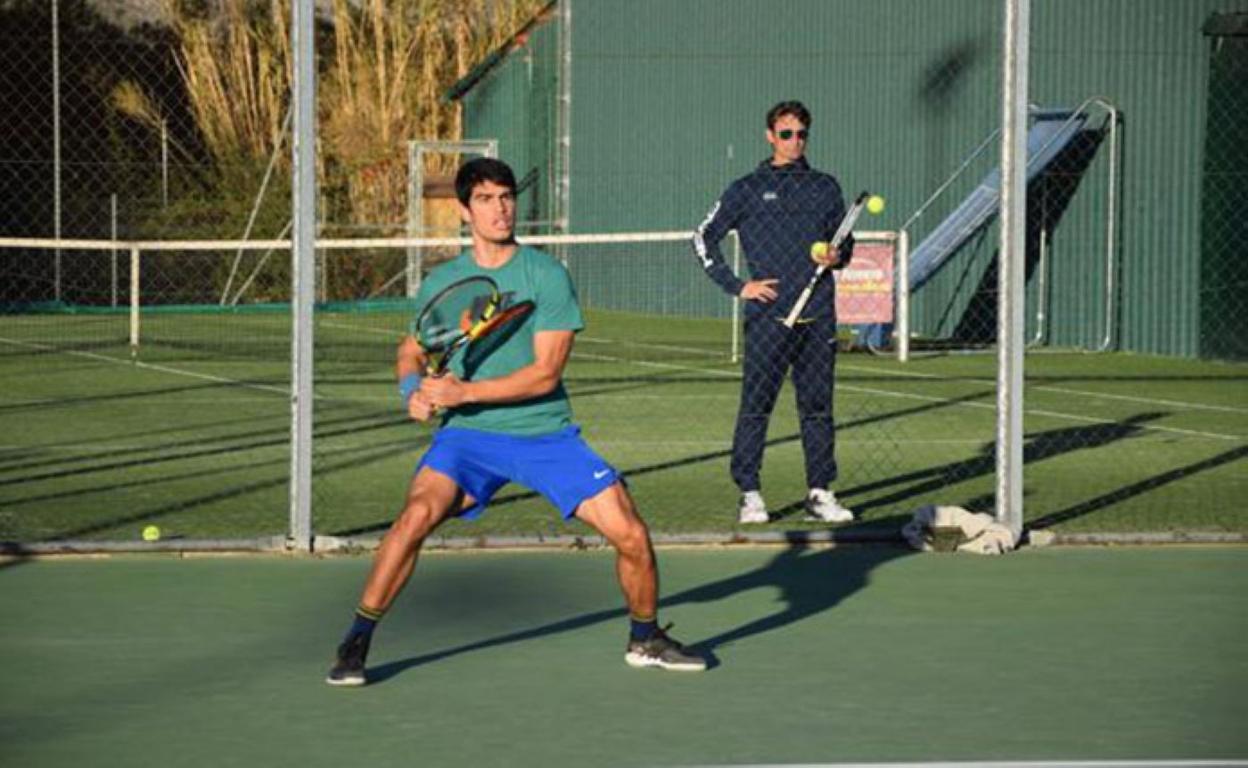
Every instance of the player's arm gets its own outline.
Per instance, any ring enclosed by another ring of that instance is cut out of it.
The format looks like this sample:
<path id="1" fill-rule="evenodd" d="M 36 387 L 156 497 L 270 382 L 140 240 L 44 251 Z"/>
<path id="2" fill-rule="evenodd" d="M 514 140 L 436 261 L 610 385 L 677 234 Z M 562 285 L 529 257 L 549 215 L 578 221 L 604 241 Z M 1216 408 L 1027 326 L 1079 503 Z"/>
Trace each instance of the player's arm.
<path id="1" fill-rule="evenodd" d="M 434 413 L 434 407 L 420 392 L 424 372 L 428 363 L 426 355 L 418 340 L 413 336 L 407 335 L 400 342 L 396 351 L 396 362 L 395 367 L 400 397 L 411 418 L 420 421 L 427 421 Z"/>
<path id="2" fill-rule="evenodd" d="M 720 242 L 729 232 L 737 226 L 741 213 L 740 194 L 734 185 L 729 187 L 721 198 L 714 205 L 695 231 L 692 242 L 694 251 L 703 269 L 711 279 L 727 293 L 734 296 L 741 295 L 746 282 L 736 275 L 726 262 L 720 247 Z"/>
<path id="3" fill-rule="evenodd" d="M 436 378 L 427 378 L 422 383 L 420 393 L 435 406 L 447 408 L 476 403 L 509 403 L 529 400 L 548 394 L 558 386 L 572 348 L 574 330 L 545 330 L 534 334 L 534 362 L 501 377 L 470 381 L 463 381 L 450 374 Z"/>
<path id="4" fill-rule="evenodd" d="M 405 335 L 400 342 L 396 351 L 396 376 L 401 381 L 407 376 L 413 374 L 419 375 L 427 369 L 427 357 L 417 338 L 411 335 Z"/>

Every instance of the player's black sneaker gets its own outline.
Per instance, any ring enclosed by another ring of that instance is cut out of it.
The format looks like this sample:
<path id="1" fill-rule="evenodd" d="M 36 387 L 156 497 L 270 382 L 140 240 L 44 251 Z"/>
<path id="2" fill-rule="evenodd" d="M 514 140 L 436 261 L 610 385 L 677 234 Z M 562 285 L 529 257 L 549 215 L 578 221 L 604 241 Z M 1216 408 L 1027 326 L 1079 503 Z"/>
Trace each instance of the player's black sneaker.
<path id="1" fill-rule="evenodd" d="M 328 684 L 336 686 L 361 686 L 366 683 L 365 670 L 365 662 L 370 642 L 370 636 L 363 634 L 356 634 L 348 638 L 338 647 L 336 661 L 325 679 Z"/>
<path id="2" fill-rule="evenodd" d="M 673 626 L 669 624 L 662 629 L 658 629 L 646 640 L 630 639 L 627 646 L 625 658 L 627 664 L 635 668 L 656 667 L 667 670 L 680 671 L 704 671 L 707 667 L 707 661 L 701 656 L 685 651 L 682 644 L 669 637 L 665 631 Z"/>

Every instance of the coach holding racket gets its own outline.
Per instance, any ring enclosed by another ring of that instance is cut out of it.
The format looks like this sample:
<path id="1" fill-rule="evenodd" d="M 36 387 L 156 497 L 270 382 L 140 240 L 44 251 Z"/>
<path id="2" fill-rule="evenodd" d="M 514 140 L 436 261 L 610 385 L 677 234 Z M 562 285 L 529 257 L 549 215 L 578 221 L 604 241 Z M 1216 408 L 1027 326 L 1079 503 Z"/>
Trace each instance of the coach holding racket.
<path id="1" fill-rule="evenodd" d="M 409 335 L 399 346 L 396 365 L 404 410 L 418 422 L 440 417 L 441 424 L 410 482 L 404 506 L 377 550 L 360 602 L 326 681 L 332 685 L 357 686 L 366 683 L 365 663 L 374 628 L 412 574 L 423 540 L 452 514 L 472 519 L 480 515 L 494 493 L 511 480 L 545 495 L 567 520 L 575 516 L 598 532 L 617 550 L 617 573 L 632 619 L 624 658 L 630 666 L 692 671 L 706 669 L 705 660 L 666 635 L 657 622 L 657 569 L 649 533 L 616 469 L 595 453 L 580 437 L 561 378 L 576 335 L 584 323 L 569 274 L 554 257 L 516 242 L 513 237 L 516 184 L 511 168 L 495 159 L 479 158 L 463 164 L 454 182 L 462 216 L 471 233 L 472 247 L 431 272 L 423 281 L 416 303 L 423 307 L 455 283 L 480 274 L 493 280 L 506 305 L 532 301 L 533 309 L 514 326 L 468 346 L 443 375 L 427 376 L 428 362 L 419 341 Z"/>
<path id="2" fill-rule="evenodd" d="M 809 516 L 829 523 L 852 522 L 853 514 L 840 504 L 829 487 L 837 477 L 832 399 L 836 348 L 835 281 L 828 271 L 816 282 L 812 296 L 791 329 L 782 323 L 821 263 L 839 270 L 849 261 L 853 247 L 852 235 L 838 249 L 823 250 L 847 211 L 840 186 L 833 176 L 813 170 L 804 157 L 811 124 L 810 111 L 799 101 L 777 103 L 766 115 L 766 137 L 773 154 L 749 174 L 731 183 L 694 234 L 693 247 L 709 277 L 729 294 L 745 300 L 745 354 L 742 389 L 733 442 L 731 476 L 742 493 L 738 511 L 740 524 L 765 523 L 770 519 L 761 493 L 760 472 L 769 421 L 785 376 L 792 370 L 808 489 L 804 506 Z M 743 280 L 726 264 L 719 245 L 724 235 L 736 229 L 745 257 L 750 279 Z"/>

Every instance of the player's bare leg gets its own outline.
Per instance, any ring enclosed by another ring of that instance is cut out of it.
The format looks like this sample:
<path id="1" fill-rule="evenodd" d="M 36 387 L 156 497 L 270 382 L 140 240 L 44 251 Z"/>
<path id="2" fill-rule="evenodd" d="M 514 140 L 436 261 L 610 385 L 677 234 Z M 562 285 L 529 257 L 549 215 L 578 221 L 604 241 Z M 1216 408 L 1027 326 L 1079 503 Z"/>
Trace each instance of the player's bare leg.
<path id="1" fill-rule="evenodd" d="M 617 482 L 581 504 L 576 513 L 577 517 L 603 535 L 617 552 L 616 568 L 620 585 L 630 612 L 631 630 L 625 659 L 633 667 L 657 667 L 670 670 L 701 671 L 707 667 L 704 659 L 683 649 L 680 643 L 668 637 L 664 629 L 658 626 L 657 613 L 658 578 L 656 561 L 647 526 L 638 514 L 631 496 L 621 483 Z"/>
<path id="2" fill-rule="evenodd" d="M 579 505 L 576 516 L 603 535 L 617 551 L 617 575 L 631 614 L 635 616 L 654 616 L 657 608 L 657 567 L 647 527 L 638 514 L 630 496 L 621 483 L 616 483 Z"/>
<path id="3" fill-rule="evenodd" d="M 424 467 L 412 478 L 404 507 L 381 542 L 373 562 L 353 625 L 337 651 L 336 662 L 326 679 L 329 684 L 340 686 L 359 686 L 366 682 L 364 668 L 373 628 L 412 575 L 423 541 L 454 510 L 460 509 L 465 502 L 465 496 L 454 481 L 440 472 Z"/>
<path id="4" fill-rule="evenodd" d="M 362 595 L 361 606 L 382 613 L 388 608 L 412 574 L 423 542 L 452 512 L 466 502 L 457 484 L 449 477 L 428 467 L 422 467 L 410 483 L 404 507 L 379 545 Z"/>

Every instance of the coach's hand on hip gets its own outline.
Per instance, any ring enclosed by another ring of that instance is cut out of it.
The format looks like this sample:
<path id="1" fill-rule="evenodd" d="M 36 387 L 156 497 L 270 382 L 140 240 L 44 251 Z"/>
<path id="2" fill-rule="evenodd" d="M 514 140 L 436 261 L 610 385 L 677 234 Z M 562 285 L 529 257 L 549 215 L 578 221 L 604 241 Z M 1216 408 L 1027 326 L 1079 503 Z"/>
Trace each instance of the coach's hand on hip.
<path id="1" fill-rule="evenodd" d="M 740 292 L 740 297 L 747 300 L 756 301 L 763 303 L 769 303 L 773 301 L 777 298 L 777 293 L 773 286 L 779 282 L 778 279 L 764 279 L 745 282 Z"/>

